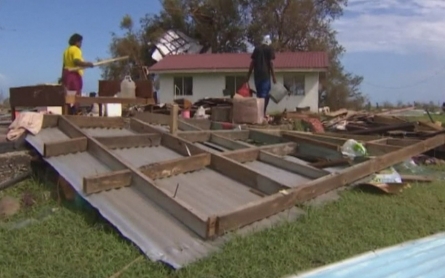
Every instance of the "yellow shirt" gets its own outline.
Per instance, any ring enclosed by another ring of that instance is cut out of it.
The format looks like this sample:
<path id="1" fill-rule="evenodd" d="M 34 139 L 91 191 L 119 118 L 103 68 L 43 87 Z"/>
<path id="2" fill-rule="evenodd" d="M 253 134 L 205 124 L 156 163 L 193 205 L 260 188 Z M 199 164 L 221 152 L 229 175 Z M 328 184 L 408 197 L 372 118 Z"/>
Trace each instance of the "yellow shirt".
<path id="1" fill-rule="evenodd" d="M 65 70 L 66 69 L 76 68 L 77 67 L 74 62 L 76 60 L 78 60 L 83 61 L 82 52 L 80 48 L 76 46 L 70 46 L 64 51 L 63 56 L 63 60 Z M 83 75 L 83 70 L 78 70 L 79 74 L 82 75 Z"/>

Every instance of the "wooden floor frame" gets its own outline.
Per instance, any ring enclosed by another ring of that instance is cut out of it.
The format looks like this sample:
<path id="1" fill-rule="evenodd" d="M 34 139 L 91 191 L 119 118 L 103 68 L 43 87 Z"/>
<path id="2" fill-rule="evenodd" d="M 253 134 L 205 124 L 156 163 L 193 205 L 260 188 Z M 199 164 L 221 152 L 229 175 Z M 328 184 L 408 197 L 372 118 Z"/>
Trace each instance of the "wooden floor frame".
<path id="1" fill-rule="evenodd" d="M 128 122 L 121 118 L 86 117 L 80 116 L 44 116 L 43 128 L 57 127 L 71 139 L 44 144 L 43 155 L 49 157 L 85 151 L 89 152 L 112 171 L 111 173 L 83 178 L 83 189 L 86 194 L 98 194 L 102 191 L 138 184 L 148 189 L 150 198 L 166 211 L 204 239 L 210 239 L 273 215 L 335 189 L 349 184 L 395 164 L 444 144 L 445 136 L 439 135 L 423 141 L 413 140 L 401 143 L 400 139 L 376 139 L 365 142 L 366 147 L 371 149 L 375 156 L 333 174 L 315 167 L 286 160 L 282 156 L 307 152 L 335 159 L 341 157 L 340 146 L 348 139 L 335 136 L 294 132 L 264 132 L 256 130 L 204 130 L 188 123 L 187 131 L 178 131 L 174 135 L 138 118 L 131 118 Z M 156 184 L 156 179 L 198 170 L 208 167 L 249 187 L 260 195 L 262 199 L 247 204 L 223 215 L 205 216 L 203 212 L 198 212 L 187 204 L 173 197 L 165 190 Z M 111 150 L 117 148 L 125 148 L 162 145 L 184 156 L 180 158 L 147 165 L 137 168 L 115 155 Z M 258 160 L 307 177 L 312 180 L 293 189 L 243 164 L 253 160 Z M 137 135 L 109 137 L 91 137 L 83 128 L 125 128 L 131 129 Z M 193 143 L 209 141 L 231 146 L 232 151 L 220 152 L 209 152 Z M 253 138 L 268 144 L 257 147 L 242 141 Z M 155 125 L 165 120 L 165 116 L 155 120 Z"/>

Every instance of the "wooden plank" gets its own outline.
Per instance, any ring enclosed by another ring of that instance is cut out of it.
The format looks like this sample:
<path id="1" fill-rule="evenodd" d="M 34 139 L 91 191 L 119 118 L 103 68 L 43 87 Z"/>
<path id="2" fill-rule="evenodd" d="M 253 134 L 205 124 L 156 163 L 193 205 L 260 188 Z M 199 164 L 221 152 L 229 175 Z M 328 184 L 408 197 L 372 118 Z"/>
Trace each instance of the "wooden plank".
<path id="1" fill-rule="evenodd" d="M 44 143 L 43 149 L 43 153 L 44 157 L 50 157 L 70 154 L 73 153 L 82 152 L 87 151 L 87 138 L 83 137 L 78 137 L 80 138 L 77 138 L 65 140 L 54 142 L 48 143 Z"/>
<path id="2" fill-rule="evenodd" d="M 322 169 L 323 168 L 333 167 L 346 165 L 350 165 L 352 164 L 352 160 L 348 158 L 343 158 L 339 159 L 333 160 L 322 161 L 311 163 L 309 165 L 314 167 Z"/>
<path id="3" fill-rule="evenodd" d="M 83 190 L 85 194 L 89 195 L 95 193 L 99 193 L 99 192 L 123 187 L 130 186 L 132 181 L 132 174 L 130 170 L 120 170 L 88 177 L 83 177 Z"/>
<path id="4" fill-rule="evenodd" d="M 201 129 L 202 130 L 210 130 L 211 125 L 211 121 L 210 121 L 206 119 L 184 119 L 182 120 L 188 124 L 192 125 Z"/>
<path id="5" fill-rule="evenodd" d="M 178 120 L 178 129 L 182 131 L 197 131 L 201 130 L 200 128 L 185 122 L 182 120 Z"/>
<path id="6" fill-rule="evenodd" d="M 141 167 L 141 172 L 148 176 L 153 180 L 157 179 L 164 178 L 189 172 L 200 170 L 210 165 L 211 160 L 211 156 L 207 152 L 202 154 L 194 155 L 195 156 L 186 157 L 165 161 L 154 163 Z"/>
<path id="7" fill-rule="evenodd" d="M 251 148 L 255 146 L 246 143 L 237 141 L 231 140 L 222 136 L 214 134 L 212 134 L 210 138 L 210 142 L 221 146 L 228 149 L 233 150 Z"/>
<path id="8" fill-rule="evenodd" d="M 299 143 L 304 143 L 332 150 L 337 151 L 339 151 L 341 147 L 337 144 L 329 143 L 319 139 L 315 139 L 309 138 L 292 133 L 283 131 L 282 134 L 283 138 L 287 139 L 287 140 Z"/>
<path id="9" fill-rule="evenodd" d="M 58 125 L 58 121 L 59 117 L 58 115 L 54 115 L 46 114 L 43 116 L 42 129 L 46 128 L 57 127 Z"/>
<path id="10" fill-rule="evenodd" d="M 152 124 L 161 125 L 169 125 L 170 121 L 170 116 L 168 115 L 156 113 L 145 112 L 135 113 L 134 118 L 135 118 L 144 122 Z"/>
<path id="11" fill-rule="evenodd" d="M 359 141 L 368 141 L 375 140 L 383 138 L 382 137 L 378 135 L 354 135 L 346 133 L 345 133 L 325 132 L 323 133 L 313 133 L 318 135 L 318 134 L 332 137 L 336 137 L 348 139 L 353 139 Z"/>
<path id="12" fill-rule="evenodd" d="M 184 156 L 189 156 L 204 153 L 206 153 L 206 151 L 183 139 L 179 137 L 169 134 L 165 131 L 159 130 L 140 120 L 132 118 L 130 121 L 130 127 L 137 132 L 151 132 L 161 134 L 161 144 L 166 147 L 177 152 L 178 153 Z"/>
<path id="13" fill-rule="evenodd" d="M 209 141 L 212 133 L 208 131 L 188 131 L 186 132 L 179 132 L 178 135 L 180 137 L 187 141 L 195 143 L 196 142 L 205 142 Z"/>
<path id="14" fill-rule="evenodd" d="M 170 112 L 170 123 L 169 121 L 170 132 L 171 134 L 176 135 L 178 131 L 178 118 L 179 108 L 177 104 L 174 104 Z"/>
<path id="15" fill-rule="evenodd" d="M 246 149 L 241 149 L 233 151 L 222 153 L 223 156 L 234 160 L 243 163 L 248 162 L 256 160 L 259 156 L 259 151 L 266 151 L 270 153 L 282 156 L 287 155 L 293 153 L 297 150 L 297 144 L 289 142 L 290 143 L 284 143 L 275 145 L 271 145 L 265 146 Z"/>
<path id="16" fill-rule="evenodd" d="M 171 195 L 167 190 L 157 187 L 152 180 L 131 164 L 126 162 L 110 151 L 102 144 L 98 141 L 82 131 L 63 116 L 59 120 L 59 126 L 61 120 L 66 123 L 66 128 L 72 129 L 71 134 L 79 133 L 88 138 L 88 151 L 97 159 L 114 171 L 119 170 L 131 170 L 132 176 L 133 184 L 138 185 L 139 188 L 147 198 L 149 198 L 161 208 L 200 236 L 204 238 L 212 237 L 210 224 L 214 225 L 210 222 L 208 217 L 193 209 L 187 204 L 180 200 L 174 199 L 169 195 Z"/>
<path id="17" fill-rule="evenodd" d="M 220 173 L 235 180 L 256 190 L 268 195 L 273 194 L 281 190 L 290 188 L 256 171 L 247 167 L 240 163 L 223 156 L 215 154 L 212 154 L 211 163 L 211 168 Z"/>
<path id="18" fill-rule="evenodd" d="M 253 140 L 257 142 L 271 144 L 279 144 L 285 142 L 289 142 L 289 140 L 283 137 L 277 136 L 269 133 L 256 130 L 251 130 L 249 135 L 249 139 Z"/>
<path id="19" fill-rule="evenodd" d="M 29 86 L 10 88 L 10 100 L 9 100 L 11 107 L 31 107 L 54 106 L 64 106 L 65 100 L 66 91 L 64 87 L 60 85 L 55 86 L 51 85 L 37 85 L 35 86 Z"/>
<path id="20" fill-rule="evenodd" d="M 286 134 L 290 134 L 294 135 L 298 138 L 305 138 L 325 142 L 339 146 L 341 146 L 349 139 L 343 138 L 335 137 L 318 134 L 310 133 L 306 132 L 290 131 L 282 131 Z"/>
<path id="21" fill-rule="evenodd" d="M 125 124 L 124 118 L 120 117 L 100 117 L 78 116 L 70 116 L 66 115 L 65 117 L 71 122 L 80 128 L 124 128 Z"/>
<path id="22" fill-rule="evenodd" d="M 321 170 L 310 166 L 297 163 L 292 161 L 286 160 L 282 157 L 274 155 L 270 153 L 264 151 L 260 151 L 259 156 L 259 160 L 266 163 L 282 169 L 291 172 L 313 179 L 316 179 L 324 176 L 330 174 L 328 171 Z"/>
<path id="23" fill-rule="evenodd" d="M 373 143 L 365 143 L 364 145 L 369 155 L 380 155 L 395 151 L 400 149 L 404 147 L 400 146 L 396 146 L 383 144 Z"/>
<path id="24" fill-rule="evenodd" d="M 409 158 L 427 151 L 445 143 L 445 137 L 440 135 L 421 142 L 367 161 L 353 166 L 340 172 L 328 175 L 310 182 L 301 187 L 293 189 L 286 190 L 245 205 L 230 213 L 223 215 L 217 217 L 217 229 L 216 233 L 220 235 L 228 231 L 233 230 L 273 215 L 279 212 L 290 208 L 296 204 L 307 201 L 315 197 L 370 175 Z"/>
<path id="25" fill-rule="evenodd" d="M 251 133 L 247 130 L 218 130 L 212 131 L 204 130 L 202 131 L 186 131 L 178 132 L 178 136 L 185 139 L 186 140 L 192 142 L 203 142 L 210 141 L 211 134 L 213 134 L 224 137 L 231 140 L 242 140 L 244 141 L 249 139 L 249 133 Z"/>
<path id="26" fill-rule="evenodd" d="M 390 145 L 401 146 L 407 146 L 421 142 L 421 140 L 413 139 L 404 138 L 402 139 L 391 138 L 387 138 L 386 144 Z"/>
<path id="27" fill-rule="evenodd" d="M 147 147 L 156 146 L 160 145 L 161 139 L 161 134 L 147 133 L 145 134 L 127 135 L 123 136 L 99 137 L 95 137 L 95 139 L 108 148 L 113 149 L 131 148 L 140 147 Z"/>

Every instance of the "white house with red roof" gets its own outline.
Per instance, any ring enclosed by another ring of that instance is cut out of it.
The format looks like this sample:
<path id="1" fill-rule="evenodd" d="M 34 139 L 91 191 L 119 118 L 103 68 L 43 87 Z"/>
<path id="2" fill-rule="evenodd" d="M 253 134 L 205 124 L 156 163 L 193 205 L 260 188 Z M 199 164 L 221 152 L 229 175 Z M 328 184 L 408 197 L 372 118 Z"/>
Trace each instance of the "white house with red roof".
<path id="1" fill-rule="evenodd" d="M 185 98 L 194 102 L 206 97 L 216 98 L 221 97 L 230 97 L 245 81 L 250 63 L 250 53 L 217 53 L 215 54 L 193 54 L 171 55 L 167 56 L 151 67 L 150 71 L 159 75 L 159 87 L 158 98 L 161 103 L 171 103 L 176 98 Z M 276 59 L 273 61 L 277 82 L 284 84 L 290 91 L 290 95 L 277 104 L 270 100 L 268 108 L 268 113 L 286 110 L 293 111 L 298 107 L 302 108 L 309 107 L 311 111 L 317 112 L 319 107 L 319 99 L 320 77 L 324 77 L 328 67 L 328 55 L 324 52 L 288 52 L 284 53 L 276 53 Z M 253 78 L 249 82 L 251 89 L 255 90 Z"/>

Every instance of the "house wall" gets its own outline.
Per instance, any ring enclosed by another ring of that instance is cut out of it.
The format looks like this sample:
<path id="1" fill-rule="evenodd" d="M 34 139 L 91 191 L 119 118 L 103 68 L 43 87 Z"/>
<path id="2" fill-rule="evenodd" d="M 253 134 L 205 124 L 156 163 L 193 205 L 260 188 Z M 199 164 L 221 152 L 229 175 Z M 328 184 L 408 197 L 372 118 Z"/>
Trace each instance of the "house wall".
<path id="1" fill-rule="evenodd" d="M 193 73 L 191 74 L 178 75 L 166 74 L 160 74 L 160 91 L 158 94 L 159 101 L 162 103 L 171 103 L 174 99 L 174 89 L 173 80 L 174 76 L 193 76 L 193 96 L 178 96 L 178 98 L 185 98 L 193 102 L 195 102 L 206 97 L 212 97 L 216 98 L 223 97 L 223 90 L 225 87 L 225 75 L 233 75 L 233 73 Z M 286 96 L 282 101 L 277 104 L 271 100 L 270 100 L 267 111 L 268 113 L 275 112 L 280 112 L 286 109 L 289 111 L 295 111 L 296 107 L 310 107 L 311 111 L 318 112 L 318 106 L 319 98 L 318 94 L 319 82 L 319 73 L 315 72 L 305 73 L 305 96 Z M 276 74 L 277 82 L 283 83 L 284 74 L 277 72 Z M 253 77 L 249 82 L 251 88 L 255 88 Z"/>

